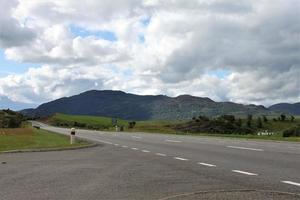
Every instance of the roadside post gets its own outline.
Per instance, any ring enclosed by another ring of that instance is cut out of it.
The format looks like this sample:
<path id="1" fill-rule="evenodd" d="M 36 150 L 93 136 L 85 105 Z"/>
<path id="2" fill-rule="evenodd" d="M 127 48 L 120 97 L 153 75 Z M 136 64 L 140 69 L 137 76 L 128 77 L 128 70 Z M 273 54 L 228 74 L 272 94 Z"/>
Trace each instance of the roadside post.
<path id="1" fill-rule="evenodd" d="M 75 128 L 71 128 L 70 140 L 70 144 L 74 144 L 75 142 L 75 131 L 76 133 Z"/>

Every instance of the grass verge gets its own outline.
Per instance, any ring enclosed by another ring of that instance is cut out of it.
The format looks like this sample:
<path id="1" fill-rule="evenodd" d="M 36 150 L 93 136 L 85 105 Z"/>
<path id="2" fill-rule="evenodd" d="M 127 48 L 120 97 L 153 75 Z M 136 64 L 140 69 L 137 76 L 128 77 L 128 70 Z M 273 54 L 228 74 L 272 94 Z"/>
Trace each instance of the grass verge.
<path id="1" fill-rule="evenodd" d="M 27 128 L 5 129 L 0 129 L 0 152 L 18 150 L 25 150 L 52 149 L 65 148 L 78 147 L 85 146 L 89 144 L 89 142 L 81 140 L 77 140 L 75 144 L 71 145 L 68 137 L 66 136 L 55 133 L 40 129 L 34 129 L 31 127 L 25 127 Z"/>

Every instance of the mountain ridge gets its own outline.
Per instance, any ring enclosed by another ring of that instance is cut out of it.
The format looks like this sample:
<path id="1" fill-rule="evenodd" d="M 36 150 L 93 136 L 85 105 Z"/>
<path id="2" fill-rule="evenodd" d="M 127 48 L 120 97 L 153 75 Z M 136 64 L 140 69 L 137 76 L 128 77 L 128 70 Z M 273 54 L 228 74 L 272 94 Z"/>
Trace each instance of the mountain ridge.
<path id="1" fill-rule="evenodd" d="M 249 114 L 256 115 L 270 115 L 274 113 L 263 106 L 249 105 L 245 105 L 232 102 L 216 102 L 207 97 L 198 97 L 186 94 L 175 97 L 171 97 L 164 95 L 139 95 L 128 93 L 122 91 L 106 90 L 91 90 L 72 96 L 62 98 L 42 104 L 35 109 L 26 109 L 20 112 L 28 116 L 35 117 L 46 117 L 58 113 L 82 115 L 92 115 L 99 116 L 114 117 L 131 120 L 168 119 L 189 119 L 195 116 L 204 115 L 211 117 L 226 114 L 231 114 L 244 116 Z"/>
<path id="2" fill-rule="evenodd" d="M 270 110 L 280 112 L 287 113 L 295 115 L 300 115 L 300 102 L 296 103 L 281 103 L 275 104 L 269 107 Z"/>

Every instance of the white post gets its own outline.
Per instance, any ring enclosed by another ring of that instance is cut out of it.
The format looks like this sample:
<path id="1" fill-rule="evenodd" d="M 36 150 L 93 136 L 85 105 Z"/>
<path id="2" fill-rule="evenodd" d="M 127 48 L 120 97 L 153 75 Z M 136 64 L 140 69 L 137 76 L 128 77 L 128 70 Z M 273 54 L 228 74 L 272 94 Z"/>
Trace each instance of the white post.
<path id="1" fill-rule="evenodd" d="M 70 143 L 71 145 L 75 143 L 75 131 L 76 133 L 75 128 L 71 128 L 70 141 Z"/>

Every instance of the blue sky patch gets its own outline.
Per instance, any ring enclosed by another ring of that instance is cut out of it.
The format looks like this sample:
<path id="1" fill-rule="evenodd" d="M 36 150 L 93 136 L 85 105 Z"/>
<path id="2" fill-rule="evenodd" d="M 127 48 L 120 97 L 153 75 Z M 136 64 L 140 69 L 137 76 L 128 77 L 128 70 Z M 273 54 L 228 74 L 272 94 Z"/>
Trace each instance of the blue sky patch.
<path id="1" fill-rule="evenodd" d="M 117 38 L 114 32 L 106 30 L 96 31 L 90 31 L 86 29 L 76 26 L 70 26 L 70 30 L 75 36 L 79 36 L 84 37 L 93 36 L 97 38 L 106 40 L 111 41 L 117 41 Z"/>
<path id="2" fill-rule="evenodd" d="M 139 41 L 140 43 L 144 43 L 145 42 L 145 38 L 144 35 L 139 35 Z"/>
<path id="3" fill-rule="evenodd" d="M 207 74 L 218 77 L 219 78 L 225 78 L 231 74 L 231 71 L 229 70 L 222 69 L 218 69 L 216 70 L 212 70 L 208 71 L 208 72 Z"/>
<path id="4" fill-rule="evenodd" d="M 147 17 L 142 18 L 140 22 L 145 26 L 148 26 L 151 20 L 151 17 L 149 16 Z"/>
<path id="5" fill-rule="evenodd" d="M 5 57 L 4 50 L 2 49 L 0 49 L 0 77 L 3 76 L 5 76 L 11 74 L 17 74 L 26 72 L 30 67 L 37 67 L 37 64 L 29 63 L 22 63 L 11 60 L 6 59 Z"/>

